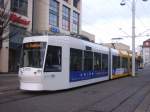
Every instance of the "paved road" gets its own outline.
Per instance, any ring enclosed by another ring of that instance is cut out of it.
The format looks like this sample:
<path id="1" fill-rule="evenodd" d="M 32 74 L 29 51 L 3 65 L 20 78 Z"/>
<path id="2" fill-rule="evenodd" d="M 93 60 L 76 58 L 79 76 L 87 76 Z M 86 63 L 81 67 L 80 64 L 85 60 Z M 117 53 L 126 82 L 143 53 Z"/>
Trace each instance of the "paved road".
<path id="1" fill-rule="evenodd" d="M 138 76 L 134 77 L 135 78 L 129 77 L 104 82 L 88 86 L 65 91 L 51 92 L 24 92 L 19 90 L 17 84 L 18 86 L 18 81 L 17 77 L 13 76 L 12 77 L 0 76 L 0 112 L 150 112 L 150 65 L 143 70 L 139 72 Z"/>

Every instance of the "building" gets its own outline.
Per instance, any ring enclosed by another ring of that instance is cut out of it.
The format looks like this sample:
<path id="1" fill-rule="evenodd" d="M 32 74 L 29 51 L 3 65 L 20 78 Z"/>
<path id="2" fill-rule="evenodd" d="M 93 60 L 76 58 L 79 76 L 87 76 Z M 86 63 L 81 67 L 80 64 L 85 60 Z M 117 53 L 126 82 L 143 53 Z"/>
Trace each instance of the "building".
<path id="1" fill-rule="evenodd" d="M 56 33 L 69 34 L 73 33 L 78 34 L 80 33 L 81 25 L 81 0 L 34 0 L 33 11 L 33 32 L 36 33 L 47 33 L 45 34 L 49 33 L 54 34 Z"/>
<path id="2" fill-rule="evenodd" d="M 9 38 L 2 42 L 2 46 L 0 48 L 0 72 L 17 72 L 18 70 L 21 51 L 21 45 L 24 37 L 29 34 L 37 34 L 35 35 L 42 34 L 57 34 L 55 33 L 64 34 L 80 34 L 81 28 L 81 8 L 82 0 L 0 0 L 0 9 L 4 7 L 4 6 L 8 6 L 7 7 L 8 12 L 10 12 L 10 23 L 8 26 L 8 30 L 2 35 Z"/>
<path id="3" fill-rule="evenodd" d="M 2 45 L 0 49 L 0 72 L 17 72 L 18 68 L 19 61 L 20 57 L 20 54 L 22 42 L 24 35 L 26 35 L 27 32 L 31 32 L 32 30 L 32 6 L 33 1 L 31 0 L 0 0 L 0 9 L 6 8 L 8 15 L 9 13 L 10 20 L 9 25 L 8 23 L 7 30 L 3 33 L 3 37 L 9 37 L 3 41 L 2 40 Z"/>
<path id="4" fill-rule="evenodd" d="M 150 63 L 150 39 L 149 39 L 143 42 L 143 61 L 144 65 L 148 63 Z"/>

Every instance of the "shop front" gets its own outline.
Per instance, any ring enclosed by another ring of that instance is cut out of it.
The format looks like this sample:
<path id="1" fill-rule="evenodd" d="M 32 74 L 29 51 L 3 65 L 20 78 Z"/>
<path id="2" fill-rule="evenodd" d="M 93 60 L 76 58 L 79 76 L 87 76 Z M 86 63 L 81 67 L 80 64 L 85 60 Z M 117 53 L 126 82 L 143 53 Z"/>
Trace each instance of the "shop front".
<path id="1" fill-rule="evenodd" d="M 25 37 L 26 28 L 21 27 L 16 25 L 11 24 L 10 26 L 9 41 L 9 72 L 18 72 L 19 65 L 20 61 L 21 51 L 23 39 L 24 35 Z"/>

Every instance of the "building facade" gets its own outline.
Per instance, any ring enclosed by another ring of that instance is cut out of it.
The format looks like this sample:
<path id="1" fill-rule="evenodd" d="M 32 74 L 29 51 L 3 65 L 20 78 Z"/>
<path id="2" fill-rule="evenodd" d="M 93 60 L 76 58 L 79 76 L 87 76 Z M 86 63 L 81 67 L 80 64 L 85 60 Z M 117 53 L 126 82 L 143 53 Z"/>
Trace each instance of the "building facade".
<path id="1" fill-rule="evenodd" d="M 19 63 L 21 49 L 22 43 L 23 38 L 27 33 L 32 31 L 32 11 L 33 1 L 31 0 L 0 0 L 1 5 L 0 6 L 1 9 L 6 8 L 7 11 L 6 12 L 9 16 L 10 20 L 6 30 L 3 34 L 2 38 L 6 38 L 2 41 L 2 45 L 0 49 L 0 72 L 16 72 L 18 71 L 18 67 Z"/>
<path id="2" fill-rule="evenodd" d="M 149 39 L 143 42 L 143 61 L 144 65 L 148 63 L 150 63 L 150 39 Z"/>
<path id="3" fill-rule="evenodd" d="M 24 37 L 31 33 L 34 34 L 57 34 L 55 33 L 62 34 L 80 34 L 81 26 L 81 1 L 83 0 L 0 0 L 0 7 L 2 8 L 7 7 L 8 13 L 10 13 L 10 21 L 7 30 L 8 31 L 3 34 L 3 37 L 7 37 L 8 38 L 3 41 L 2 40 L 2 45 L 0 49 L 0 73 L 3 72 L 17 72 L 18 70 L 21 51 L 21 47 L 22 43 Z"/>
<path id="4" fill-rule="evenodd" d="M 81 0 L 34 0 L 33 10 L 33 32 L 38 33 L 47 33 L 54 34 L 56 33 L 69 34 L 73 33 L 78 34 L 80 33 L 81 25 Z"/>

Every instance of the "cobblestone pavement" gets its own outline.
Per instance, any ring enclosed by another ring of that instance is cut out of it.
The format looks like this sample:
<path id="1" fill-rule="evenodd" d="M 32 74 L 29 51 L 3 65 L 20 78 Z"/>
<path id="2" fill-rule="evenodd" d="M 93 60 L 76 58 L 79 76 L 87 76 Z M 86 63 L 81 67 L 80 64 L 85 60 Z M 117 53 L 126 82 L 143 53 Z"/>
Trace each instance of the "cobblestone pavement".
<path id="1" fill-rule="evenodd" d="M 138 75 L 135 77 L 127 77 L 109 81 L 107 81 L 91 85 L 73 89 L 69 90 L 53 92 L 30 92 L 20 91 L 19 88 L 19 83 L 17 75 L 1 75 L 0 73 L 0 112 L 55 112 L 150 112 L 150 65 L 147 65 L 144 69 L 139 71 Z"/>

